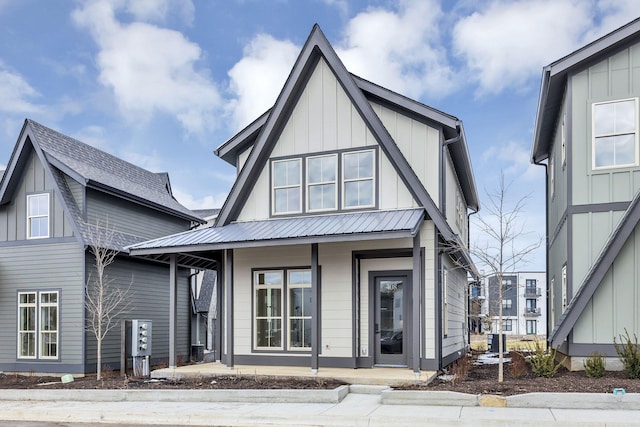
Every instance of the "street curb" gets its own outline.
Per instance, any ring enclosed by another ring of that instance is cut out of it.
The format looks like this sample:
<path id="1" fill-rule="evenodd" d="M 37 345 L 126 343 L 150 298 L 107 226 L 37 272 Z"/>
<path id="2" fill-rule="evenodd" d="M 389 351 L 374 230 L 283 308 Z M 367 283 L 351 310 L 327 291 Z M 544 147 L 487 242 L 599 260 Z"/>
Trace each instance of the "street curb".
<path id="1" fill-rule="evenodd" d="M 105 390 L 85 389 L 63 390 L 59 389 L 47 390 L 22 389 L 0 390 L 0 400 L 15 401 L 91 401 L 114 402 L 132 401 L 149 402 L 232 402 L 255 403 L 339 403 L 349 394 L 349 385 L 343 385 L 334 389 L 328 390 L 295 390 L 291 389 L 273 390 L 235 390 L 231 389 L 209 390 Z"/>
<path id="2" fill-rule="evenodd" d="M 613 409 L 640 410 L 640 393 L 628 393 L 615 395 L 606 393 L 529 393 L 527 394 L 517 395 L 506 397 L 506 406 L 514 408 L 541 408 L 564 409 Z"/>
<path id="3" fill-rule="evenodd" d="M 478 395 L 447 391 L 423 391 L 401 390 L 383 390 L 381 393 L 382 404 L 395 405 L 413 405 L 436 406 L 461 406 L 465 407 L 472 406 L 478 406 Z"/>

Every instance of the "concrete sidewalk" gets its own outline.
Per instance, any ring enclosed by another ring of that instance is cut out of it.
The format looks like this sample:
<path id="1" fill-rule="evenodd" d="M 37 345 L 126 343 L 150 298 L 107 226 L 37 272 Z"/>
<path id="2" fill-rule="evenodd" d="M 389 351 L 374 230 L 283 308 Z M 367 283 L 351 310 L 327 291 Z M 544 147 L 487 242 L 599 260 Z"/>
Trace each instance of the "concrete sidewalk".
<path id="1" fill-rule="evenodd" d="M 12 400 L 6 399 L 7 394 L 0 396 L 0 421 L 38 421 L 68 423 L 112 423 L 148 425 L 197 426 L 262 426 L 285 425 L 308 426 L 414 426 L 437 425 L 476 426 L 537 426 L 543 425 L 570 426 L 640 426 L 640 410 L 614 409 L 564 409 L 429 405 L 421 404 L 384 404 L 383 399 L 383 389 L 359 386 L 353 386 L 350 393 L 336 402 L 313 403 L 311 397 L 309 402 L 287 402 L 275 403 L 270 401 L 252 402 L 206 401 L 202 398 L 197 401 L 175 401 L 175 396 L 157 394 L 158 400 L 140 399 L 141 394 L 131 393 L 112 401 L 98 400 L 105 397 L 94 390 L 84 390 L 83 401 L 65 397 L 65 390 L 50 390 L 56 393 L 55 400 L 20 400 L 20 396 L 14 395 Z"/>

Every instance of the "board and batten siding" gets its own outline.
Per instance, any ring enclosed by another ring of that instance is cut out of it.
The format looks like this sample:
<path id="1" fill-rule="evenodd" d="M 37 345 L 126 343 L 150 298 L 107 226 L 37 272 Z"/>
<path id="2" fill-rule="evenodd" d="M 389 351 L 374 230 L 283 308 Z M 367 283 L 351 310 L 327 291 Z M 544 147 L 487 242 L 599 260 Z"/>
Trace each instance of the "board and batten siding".
<path id="1" fill-rule="evenodd" d="M 275 158 L 365 147 L 376 147 L 378 144 L 362 118 L 324 60 L 320 60 L 310 78 L 275 145 L 270 157 Z M 408 208 L 417 206 L 408 190 L 382 151 L 379 149 L 377 169 L 378 175 L 378 203 L 381 209 Z M 238 221 L 260 220 L 270 218 L 270 163 L 267 162 L 256 181 L 238 217 Z M 398 135 L 411 134 L 408 150 L 416 154 L 421 141 L 431 143 L 434 137 L 432 130 L 423 125 L 399 120 L 395 128 Z M 419 172 L 431 179 L 432 171 L 428 168 L 429 162 L 426 158 L 432 151 L 421 147 L 423 160 L 413 159 L 428 170 Z M 404 126 L 410 126 L 412 131 L 405 129 Z M 241 165 L 245 161 L 241 155 Z M 380 112 L 382 107 L 376 107 Z"/>
<path id="2" fill-rule="evenodd" d="M 84 282 L 83 265 L 83 256 L 84 248 L 78 242 L 58 243 L 49 244 L 42 240 L 42 244 L 15 246 L 0 246 L 0 325 L 0 343 L 0 371 L 7 371 L 63 373 L 81 373 L 83 366 L 82 354 L 83 336 L 83 286 Z M 59 360 L 53 361 L 17 359 L 17 304 L 19 291 L 41 291 L 44 290 L 60 290 L 59 321 Z"/>
<path id="3" fill-rule="evenodd" d="M 139 237 L 142 241 L 181 232 L 188 230 L 190 225 L 189 220 L 179 219 L 171 216 L 126 200 L 90 189 L 87 192 L 87 222 L 94 225 L 96 220 L 115 228 L 116 231 Z"/>
<path id="4" fill-rule="evenodd" d="M 152 321 L 152 360 L 167 360 L 169 355 L 169 301 L 170 297 L 169 266 L 142 262 L 119 256 L 115 263 L 106 268 L 106 272 L 116 288 L 125 289 L 131 284 L 128 294 L 130 304 L 128 312 L 118 319 L 116 325 L 103 340 L 102 365 L 109 365 L 113 368 L 119 367 L 121 346 L 120 319 L 139 319 Z M 188 360 L 190 352 L 190 289 L 188 281 L 188 271 L 180 268 L 178 277 L 177 308 L 177 356 Z M 86 333 L 86 372 L 96 372 L 96 338 L 89 329 Z M 95 259 L 91 253 L 87 251 L 86 262 L 88 272 L 94 271 Z"/>
<path id="5" fill-rule="evenodd" d="M 467 242 L 468 231 L 467 228 L 467 204 L 462 191 L 460 185 L 456 171 L 447 149 L 444 163 L 446 174 L 445 172 L 446 193 L 445 197 L 446 203 L 446 211 L 445 213 L 447 221 L 450 226 L 460 237 L 463 242 Z M 461 218 L 462 222 L 461 224 L 457 214 L 458 200 L 464 205 L 464 218 Z M 432 199 L 437 203 L 437 199 Z"/>
<path id="6" fill-rule="evenodd" d="M 640 290 L 637 284 L 640 283 L 640 239 L 640 232 L 637 227 L 629 238 L 580 316 L 573 329 L 573 343 L 582 343 L 613 344 L 613 338 L 623 334 L 625 327 L 631 336 L 640 334 Z"/>
<path id="7" fill-rule="evenodd" d="M 0 208 L 0 242 L 4 242 L 26 240 L 27 236 L 26 224 L 27 220 L 27 195 L 31 194 L 48 192 L 50 196 L 50 237 L 73 237 L 73 231 L 72 226 L 64 212 L 64 208 L 56 191 L 56 186 L 51 176 L 47 172 L 36 154 L 32 150 L 29 159 L 19 178 L 19 183 L 13 196 L 12 202 Z"/>

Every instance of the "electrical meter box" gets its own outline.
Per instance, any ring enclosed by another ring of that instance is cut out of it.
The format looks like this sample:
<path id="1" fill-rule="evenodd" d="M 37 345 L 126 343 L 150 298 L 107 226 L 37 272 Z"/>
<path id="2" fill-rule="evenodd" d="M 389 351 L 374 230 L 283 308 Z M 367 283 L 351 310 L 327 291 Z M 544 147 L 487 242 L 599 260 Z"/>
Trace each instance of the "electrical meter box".
<path id="1" fill-rule="evenodd" d="M 131 357 L 149 356 L 151 355 L 152 343 L 152 322 L 149 320 L 139 320 L 135 319 L 131 321 Z"/>

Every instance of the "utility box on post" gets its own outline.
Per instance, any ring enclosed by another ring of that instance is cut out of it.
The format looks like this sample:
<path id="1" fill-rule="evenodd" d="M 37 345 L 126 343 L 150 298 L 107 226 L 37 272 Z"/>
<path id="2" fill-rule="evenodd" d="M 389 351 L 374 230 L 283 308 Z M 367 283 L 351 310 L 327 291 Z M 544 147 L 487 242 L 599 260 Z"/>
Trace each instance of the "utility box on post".
<path id="1" fill-rule="evenodd" d="M 131 344 L 130 348 L 133 359 L 133 372 L 134 376 L 149 376 L 150 374 L 149 360 L 152 348 L 152 322 L 149 320 L 141 320 L 135 319 L 131 321 L 131 332 L 130 334 Z"/>

